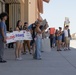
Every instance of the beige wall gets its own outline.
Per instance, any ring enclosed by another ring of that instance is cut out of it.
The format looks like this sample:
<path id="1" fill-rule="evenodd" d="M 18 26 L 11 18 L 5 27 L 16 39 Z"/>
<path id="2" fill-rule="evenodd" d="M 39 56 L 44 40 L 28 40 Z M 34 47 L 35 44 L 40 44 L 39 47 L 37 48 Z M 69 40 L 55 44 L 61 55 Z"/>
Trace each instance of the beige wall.
<path id="1" fill-rule="evenodd" d="M 37 6 L 37 0 L 5 0 L 5 3 L 4 4 L 3 0 L 0 0 L 0 13 L 3 11 L 5 11 L 5 4 L 6 3 L 10 4 L 9 5 L 9 29 L 11 26 L 14 30 L 15 29 L 17 21 L 20 20 L 22 21 L 22 24 L 24 24 L 24 22 L 28 22 L 30 24 L 36 21 L 38 17 Z"/>
<path id="2" fill-rule="evenodd" d="M 5 11 L 5 4 L 3 0 L 0 0 L 0 13 Z"/>
<path id="3" fill-rule="evenodd" d="M 20 4 L 16 3 L 18 4 L 9 4 L 9 29 L 11 26 L 14 30 L 15 29 L 17 21 L 20 20 L 21 20 L 21 15 Z"/>
<path id="4" fill-rule="evenodd" d="M 21 18 L 22 16 L 21 20 L 25 19 L 24 20 L 24 22 L 28 22 L 30 24 L 34 22 L 37 18 L 37 0 L 24 0 L 24 2 L 21 6 L 22 8 L 20 9 L 25 11 L 23 12 L 22 10 L 21 13 L 22 11 Z M 23 7 L 24 7 L 24 8 L 23 9 Z"/>
<path id="5" fill-rule="evenodd" d="M 24 23 L 24 6 L 25 2 L 23 1 L 21 1 L 20 6 L 20 10 L 21 14 L 20 12 L 21 16 L 22 26 Z"/>
<path id="6" fill-rule="evenodd" d="M 25 0 L 24 9 L 24 23 L 25 21 L 28 22 L 28 0 Z"/>
<path id="7" fill-rule="evenodd" d="M 29 24 L 30 24 L 36 21 L 37 17 L 37 0 L 29 0 L 28 5 L 28 17 L 29 21 L 28 19 Z"/>
<path id="8" fill-rule="evenodd" d="M 5 0 L 7 4 L 8 2 L 9 6 L 9 29 L 11 26 L 14 30 L 15 29 L 17 21 L 20 20 L 22 21 L 22 24 L 24 24 L 24 22 L 28 22 L 30 24 L 34 22 L 35 22 L 35 21 L 37 18 L 37 0 L 17 0 L 17 4 L 16 1 L 16 0 L 15 1 L 16 2 L 12 2 L 12 0 L 10 1 L 11 0 L 7 0 L 9 1 Z M 5 5 L 4 7 L 5 4 L 2 5 L 2 2 L 0 2 L 0 12 L 4 11 L 5 9 Z M 13 1 L 14 1 L 14 0 L 13 0 Z"/>

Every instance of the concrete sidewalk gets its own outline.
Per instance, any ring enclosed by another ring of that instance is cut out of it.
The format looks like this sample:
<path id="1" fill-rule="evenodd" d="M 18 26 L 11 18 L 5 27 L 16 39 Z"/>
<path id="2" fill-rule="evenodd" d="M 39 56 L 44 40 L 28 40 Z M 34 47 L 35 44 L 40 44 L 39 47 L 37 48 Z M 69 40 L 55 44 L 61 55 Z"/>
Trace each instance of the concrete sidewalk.
<path id="1" fill-rule="evenodd" d="M 8 62 L 4 64 L 0 64 L 0 75 L 76 75 L 76 50 L 75 48 L 71 48 L 71 51 L 65 51 L 57 52 L 55 48 L 50 51 L 46 51 L 49 49 L 47 48 L 48 49 L 44 52 L 42 54 L 42 60 L 33 60 L 33 59 L 32 55 L 27 54 L 22 56 L 23 58 L 23 60 L 21 61 L 17 61 L 13 58 L 15 58 L 14 55 L 14 50 L 10 49 L 12 50 L 7 49 L 6 51 L 5 49 L 5 58 Z"/>

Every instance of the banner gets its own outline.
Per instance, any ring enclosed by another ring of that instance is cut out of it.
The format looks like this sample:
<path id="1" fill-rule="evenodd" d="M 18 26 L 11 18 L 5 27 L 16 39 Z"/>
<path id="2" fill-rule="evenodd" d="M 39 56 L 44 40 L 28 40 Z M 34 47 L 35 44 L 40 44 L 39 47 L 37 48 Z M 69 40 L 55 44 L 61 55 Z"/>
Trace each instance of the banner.
<path id="1" fill-rule="evenodd" d="M 47 21 L 45 18 L 41 23 L 40 21 L 40 25 L 44 26 L 49 23 Z M 49 26 L 50 25 L 47 25 L 47 29 Z"/>
<path id="2" fill-rule="evenodd" d="M 70 25 L 70 22 L 68 17 L 65 17 L 64 26 L 69 25 Z"/>
<path id="3" fill-rule="evenodd" d="M 7 40 L 6 38 L 7 43 L 10 43 L 15 42 L 19 40 L 32 40 L 32 37 L 30 32 L 28 31 L 22 30 L 24 31 L 14 31 L 11 33 L 7 33 Z"/>
<path id="4" fill-rule="evenodd" d="M 7 43 L 16 42 L 15 37 L 16 36 L 12 33 L 7 33 L 6 43 L 7 41 Z"/>
<path id="5" fill-rule="evenodd" d="M 24 40 L 32 40 L 32 37 L 30 32 L 28 31 L 23 31 L 24 33 Z"/>
<path id="6" fill-rule="evenodd" d="M 15 39 L 16 41 L 20 40 L 24 40 L 25 36 L 24 38 L 24 34 L 23 31 L 14 31 L 13 34 L 15 35 Z"/>

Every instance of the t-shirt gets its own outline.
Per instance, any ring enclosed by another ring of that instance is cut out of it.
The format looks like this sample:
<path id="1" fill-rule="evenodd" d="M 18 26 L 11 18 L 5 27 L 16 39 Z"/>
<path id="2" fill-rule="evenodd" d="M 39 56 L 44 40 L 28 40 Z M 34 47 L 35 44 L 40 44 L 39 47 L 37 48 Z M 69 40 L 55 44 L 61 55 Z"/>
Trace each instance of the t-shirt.
<path id="1" fill-rule="evenodd" d="M 68 30 L 64 30 L 64 37 L 68 37 Z"/>
<path id="2" fill-rule="evenodd" d="M 37 33 L 37 37 L 42 38 L 42 33 L 40 34 L 41 33 Z M 41 29 L 38 30 L 41 31 Z"/>
<path id="3" fill-rule="evenodd" d="M 2 27 L 4 30 L 4 35 L 6 36 L 7 31 L 5 22 L 2 22 L 1 20 L 0 25 L 0 39 L 2 39 L 3 38 L 1 32 Z"/>
<path id="4" fill-rule="evenodd" d="M 28 29 L 33 31 L 32 34 L 32 35 L 33 41 L 36 36 L 35 28 L 36 28 L 34 24 L 30 24 L 32 25 L 28 26 Z"/>
<path id="5" fill-rule="evenodd" d="M 28 29 L 31 30 L 32 26 L 32 24 L 28 26 Z"/>

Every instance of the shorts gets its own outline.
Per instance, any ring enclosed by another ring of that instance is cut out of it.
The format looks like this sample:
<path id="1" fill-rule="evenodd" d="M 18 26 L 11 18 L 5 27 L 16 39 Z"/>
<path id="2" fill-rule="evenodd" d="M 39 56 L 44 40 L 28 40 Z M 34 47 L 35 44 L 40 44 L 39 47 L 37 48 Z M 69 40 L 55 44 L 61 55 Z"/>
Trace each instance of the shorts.
<path id="1" fill-rule="evenodd" d="M 58 41 L 62 41 L 62 36 L 59 36 L 57 37 Z"/>
<path id="2" fill-rule="evenodd" d="M 65 37 L 65 43 L 68 44 L 69 44 L 69 38 L 67 37 Z"/>
<path id="3" fill-rule="evenodd" d="M 16 42 L 23 43 L 23 41 L 21 40 L 19 40 Z"/>

